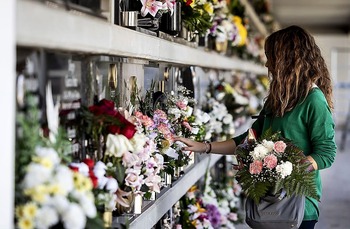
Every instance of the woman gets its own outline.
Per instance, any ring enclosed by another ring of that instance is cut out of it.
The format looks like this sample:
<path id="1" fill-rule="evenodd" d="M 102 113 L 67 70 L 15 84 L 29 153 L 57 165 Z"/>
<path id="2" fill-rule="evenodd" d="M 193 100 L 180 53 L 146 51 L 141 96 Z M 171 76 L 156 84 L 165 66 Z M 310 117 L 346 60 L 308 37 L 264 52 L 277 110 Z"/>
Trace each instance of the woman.
<path id="1" fill-rule="evenodd" d="M 315 176 L 318 194 L 321 199 L 321 181 L 319 170 L 330 167 L 335 159 L 336 147 L 334 136 L 334 122 L 332 118 L 332 110 L 333 108 L 331 79 L 324 60 L 319 49 L 313 37 L 303 29 L 297 26 L 291 26 L 273 33 L 268 37 L 265 43 L 265 51 L 267 58 L 266 66 L 268 70 L 271 80 L 270 87 L 263 109 L 259 115 L 260 118 L 253 123 L 252 128 L 256 131 L 258 135 L 271 127 L 273 131 L 280 131 L 283 137 L 290 139 L 300 148 L 302 149 L 307 158 L 311 162 L 310 170 L 316 170 Z M 180 137 L 175 139 L 183 142 L 188 146 L 183 149 L 198 152 L 216 153 L 225 155 L 234 154 L 236 147 L 247 136 L 247 132 L 228 141 L 207 143 L 197 142 Z M 306 197 L 304 218 L 300 228 L 314 228 L 319 216 L 319 211 L 318 202 L 314 199 Z"/>

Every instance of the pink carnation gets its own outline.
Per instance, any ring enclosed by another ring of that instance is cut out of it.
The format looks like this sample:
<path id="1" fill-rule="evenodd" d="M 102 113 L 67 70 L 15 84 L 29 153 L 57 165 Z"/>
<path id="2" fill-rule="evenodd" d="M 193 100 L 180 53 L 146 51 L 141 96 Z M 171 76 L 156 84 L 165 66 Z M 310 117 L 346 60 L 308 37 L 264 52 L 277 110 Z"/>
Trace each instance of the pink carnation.
<path id="1" fill-rule="evenodd" d="M 256 160 L 254 161 L 250 164 L 249 171 L 251 174 L 258 174 L 262 171 L 263 165 L 262 161 Z"/>
<path id="2" fill-rule="evenodd" d="M 264 166 L 265 166 L 270 169 L 272 169 L 276 167 L 277 165 L 277 157 L 275 155 L 271 154 L 269 155 L 264 158 Z"/>
<path id="3" fill-rule="evenodd" d="M 283 153 L 285 150 L 287 145 L 282 141 L 278 141 L 276 142 L 275 142 L 274 146 L 274 150 L 278 153 Z"/>
<path id="4" fill-rule="evenodd" d="M 144 126 L 149 127 L 153 126 L 154 124 L 153 120 L 149 117 L 146 115 L 142 115 L 140 118 L 141 121 Z"/>

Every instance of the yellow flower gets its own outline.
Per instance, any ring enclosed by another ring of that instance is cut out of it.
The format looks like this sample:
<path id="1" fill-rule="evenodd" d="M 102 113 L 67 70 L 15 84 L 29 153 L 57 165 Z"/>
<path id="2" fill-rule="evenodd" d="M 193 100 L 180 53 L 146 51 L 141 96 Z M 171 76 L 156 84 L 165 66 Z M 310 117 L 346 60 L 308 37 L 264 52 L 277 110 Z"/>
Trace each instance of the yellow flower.
<path id="1" fill-rule="evenodd" d="M 38 208 L 38 206 L 34 203 L 28 203 L 23 206 L 23 215 L 25 218 L 32 219 L 36 216 Z"/>
<path id="2" fill-rule="evenodd" d="M 161 141 L 162 150 L 163 149 L 168 149 L 170 146 L 170 142 L 167 140 L 165 139 Z"/>
<path id="3" fill-rule="evenodd" d="M 34 227 L 33 221 L 29 219 L 25 218 L 20 218 L 22 219 L 19 219 L 18 225 L 19 229 L 33 229 Z"/>
<path id="4" fill-rule="evenodd" d="M 229 94 L 233 94 L 235 91 L 233 87 L 231 87 L 231 85 L 227 83 L 226 84 L 225 82 L 224 87 L 225 92 Z"/>
<path id="5" fill-rule="evenodd" d="M 45 201 L 48 196 L 49 191 L 47 186 L 43 185 L 39 185 L 33 188 L 24 190 L 24 194 L 29 196 L 35 201 L 41 203 Z"/>
<path id="6" fill-rule="evenodd" d="M 209 15 L 213 15 L 214 11 L 214 7 L 213 6 L 210 2 L 206 2 L 203 7 L 204 9 Z"/>
<path id="7" fill-rule="evenodd" d="M 201 207 L 199 203 L 197 201 L 196 206 L 198 210 L 196 211 L 202 213 L 206 212 L 206 209 Z"/>
<path id="8" fill-rule="evenodd" d="M 49 186 L 48 185 L 48 190 L 50 194 L 56 195 L 60 194 L 58 195 L 62 195 L 66 194 L 64 190 L 59 184 L 53 184 Z"/>
<path id="9" fill-rule="evenodd" d="M 248 33 L 246 28 L 245 27 L 242 23 L 242 19 L 238 16 L 234 16 L 233 19 L 233 21 L 237 27 L 240 38 L 240 40 L 238 44 L 238 46 L 242 46 L 242 45 L 246 44 L 247 38 Z"/>
<path id="10" fill-rule="evenodd" d="M 92 189 L 93 187 L 92 181 L 88 178 L 81 174 L 77 172 L 76 171 L 73 175 L 74 185 L 78 191 L 88 191 Z"/>
<path id="11" fill-rule="evenodd" d="M 15 209 L 15 214 L 17 218 L 19 218 L 23 217 L 23 206 L 21 205 L 22 206 L 17 206 Z"/>
<path id="12" fill-rule="evenodd" d="M 194 185 L 187 191 L 190 192 L 195 192 L 197 189 L 197 187 L 198 186 Z"/>
<path id="13" fill-rule="evenodd" d="M 42 165 L 43 166 L 49 169 L 52 169 L 53 168 L 53 164 L 52 160 L 48 159 L 50 158 L 44 157 L 34 157 L 33 160 L 35 162 Z"/>

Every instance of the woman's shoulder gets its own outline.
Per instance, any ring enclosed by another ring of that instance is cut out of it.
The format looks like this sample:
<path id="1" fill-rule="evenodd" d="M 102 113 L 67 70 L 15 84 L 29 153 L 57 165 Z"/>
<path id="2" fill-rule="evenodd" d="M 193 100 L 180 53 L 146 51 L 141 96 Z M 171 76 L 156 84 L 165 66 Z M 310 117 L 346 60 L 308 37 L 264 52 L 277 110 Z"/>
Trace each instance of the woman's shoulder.
<path id="1" fill-rule="evenodd" d="M 327 102 L 327 101 L 323 93 L 320 88 L 316 87 L 314 89 L 313 87 L 305 99 L 305 102 Z"/>

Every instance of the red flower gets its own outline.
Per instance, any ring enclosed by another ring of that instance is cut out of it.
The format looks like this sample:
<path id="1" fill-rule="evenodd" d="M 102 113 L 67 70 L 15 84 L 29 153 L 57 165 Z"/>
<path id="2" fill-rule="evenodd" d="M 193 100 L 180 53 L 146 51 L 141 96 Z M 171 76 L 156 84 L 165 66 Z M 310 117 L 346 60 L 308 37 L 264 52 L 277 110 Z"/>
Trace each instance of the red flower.
<path id="1" fill-rule="evenodd" d="M 69 168 L 74 172 L 79 172 L 79 168 L 77 167 L 76 167 L 69 165 Z"/>
<path id="2" fill-rule="evenodd" d="M 91 106 L 89 107 L 89 111 L 96 115 L 102 115 L 102 114 L 111 116 L 115 116 L 117 112 L 115 109 L 115 107 L 114 102 L 109 100 L 103 99 L 100 101 L 99 101 L 97 105 Z"/>
<path id="3" fill-rule="evenodd" d="M 91 169 L 89 172 L 89 176 L 93 184 L 93 186 L 95 189 L 98 185 L 98 179 L 95 175 Z"/>
<path id="4" fill-rule="evenodd" d="M 89 170 L 92 170 L 94 166 L 94 160 L 87 158 L 82 161 L 88 166 Z"/>
<path id="5" fill-rule="evenodd" d="M 190 6 L 192 4 L 193 0 L 187 0 L 186 2 L 186 6 Z"/>

